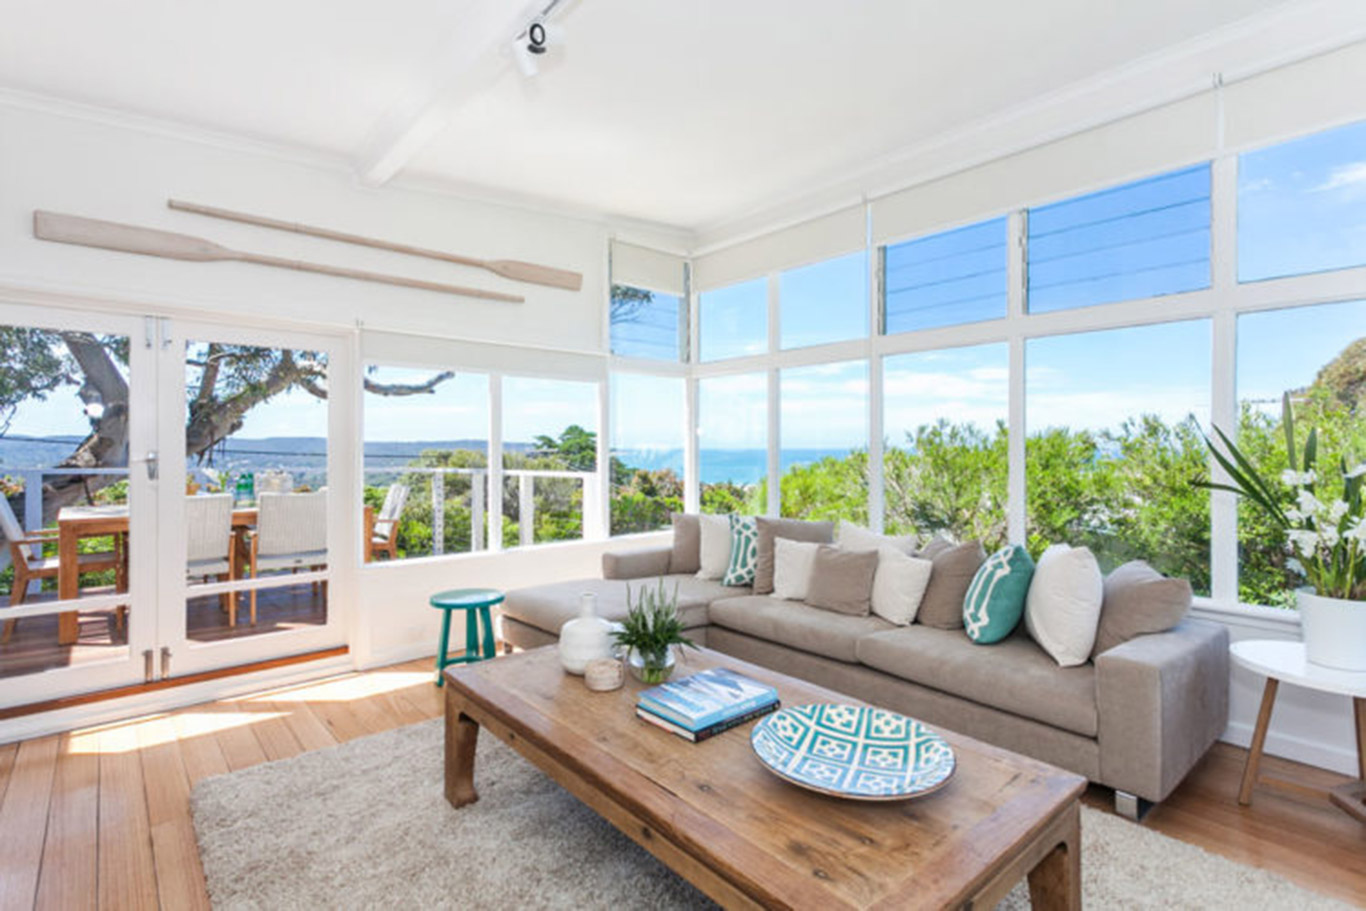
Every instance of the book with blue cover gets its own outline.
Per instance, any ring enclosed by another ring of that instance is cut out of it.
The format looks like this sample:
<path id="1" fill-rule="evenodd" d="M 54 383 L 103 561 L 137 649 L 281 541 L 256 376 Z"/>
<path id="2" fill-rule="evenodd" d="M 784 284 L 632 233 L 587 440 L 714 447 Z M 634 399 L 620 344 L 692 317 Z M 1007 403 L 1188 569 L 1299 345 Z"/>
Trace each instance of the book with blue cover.
<path id="1" fill-rule="evenodd" d="M 733 671 L 723 668 L 713 668 L 708 670 L 670 681 L 642 692 L 639 697 L 639 706 L 692 731 L 696 731 L 730 718 L 776 702 L 779 698 L 776 689 Z"/>

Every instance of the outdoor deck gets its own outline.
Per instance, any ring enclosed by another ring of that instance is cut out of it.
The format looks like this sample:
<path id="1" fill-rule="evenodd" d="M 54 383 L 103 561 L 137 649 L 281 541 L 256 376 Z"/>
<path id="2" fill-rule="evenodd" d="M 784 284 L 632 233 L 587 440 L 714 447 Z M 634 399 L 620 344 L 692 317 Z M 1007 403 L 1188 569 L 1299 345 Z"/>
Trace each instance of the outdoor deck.
<path id="1" fill-rule="evenodd" d="M 9 643 L 0 646 L 0 679 L 51 669 L 69 667 L 123 657 L 128 647 L 126 631 L 117 631 L 114 612 L 79 613 L 79 638 L 73 646 L 58 645 L 56 614 L 20 619 Z M 306 584 L 261 591 L 258 597 L 258 623 L 251 627 L 245 596 L 239 608 L 237 627 L 230 626 L 217 597 L 190 599 L 187 605 L 188 634 L 192 640 L 208 642 L 253 635 L 307 625 L 320 625 L 326 621 L 326 598 Z M 138 612 L 134 609 L 127 614 L 130 625 L 138 622 Z M 54 595 L 29 597 L 28 604 L 38 603 Z"/>

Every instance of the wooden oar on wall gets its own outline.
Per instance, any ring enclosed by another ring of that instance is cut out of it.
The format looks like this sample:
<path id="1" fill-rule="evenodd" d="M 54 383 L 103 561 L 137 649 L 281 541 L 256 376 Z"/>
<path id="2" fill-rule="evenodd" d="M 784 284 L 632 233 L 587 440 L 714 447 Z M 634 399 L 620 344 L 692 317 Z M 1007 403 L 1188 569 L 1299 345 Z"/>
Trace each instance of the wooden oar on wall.
<path id="1" fill-rule="evenodd" d="M 286 221 L 169 198 L 168 205 L 172 209 L 279 230 L 481 268 L 508 279 L 576 291 L 582 287 L 582 275 L 576 272 L 515 260 L 486 260 L 299 223 Z"/>
<path id="2" fill-rule="evenodd" d="M 34 211 L 34 237 L 44 240 L 166 258 L 194 261 L 237 261 L 438 292 L 482 299 L 520 303 L 524 297 L 505 293 L 290 259 L 234 250 L 201 238 L 183 234 L 39 210 Z"/>

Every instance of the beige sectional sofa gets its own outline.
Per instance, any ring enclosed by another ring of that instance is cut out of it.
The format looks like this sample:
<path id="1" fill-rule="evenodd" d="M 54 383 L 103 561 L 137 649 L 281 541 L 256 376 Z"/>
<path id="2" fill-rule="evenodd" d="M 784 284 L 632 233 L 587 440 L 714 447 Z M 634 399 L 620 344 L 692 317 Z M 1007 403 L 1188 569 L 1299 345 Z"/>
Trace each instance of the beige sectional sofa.
<path id="1" fill-rule="evenodd" d="M 1078 667 L 1061 668 L 1025 632 L 1023 624 L 1009 639 L 994 645 L 976 645 L 962 631 L 893 624 L 877 616 L 844 615 L 669 571 L 671 547 L 605 555 L 603 579 L 581 580 L 510 591 L 503 606 L 504 639 L 514 646 L 530 648 L 555 642 L 561 624 L 576 615 L 581 592 L 597 594 L 600 615 L 612 620 L 625 615 L 627 587 L 664 578 L 668 587 L 678 586 L 680 612 L 691 638 L 708 647 L 1066 768 L 1116 791 L 1116 808 L 1135 817 L 1141 801 L 1159 802 L 1169 794 L 1220 735 L 1227 725 L 1229 672 L 1226 627 L 1188 617 L 1170 631 L 1133 638 Z"/>

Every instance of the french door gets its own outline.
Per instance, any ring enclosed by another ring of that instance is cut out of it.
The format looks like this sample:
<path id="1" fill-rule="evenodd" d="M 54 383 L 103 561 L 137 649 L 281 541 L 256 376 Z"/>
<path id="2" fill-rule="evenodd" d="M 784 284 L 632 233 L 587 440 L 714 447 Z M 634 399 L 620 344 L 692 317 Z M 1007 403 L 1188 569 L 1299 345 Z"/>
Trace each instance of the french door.
<path id="1" fill-rule="evenodd" d="M 161 484 L 158 517 L 158 673 L 175 676 L 314 651 L 342 644 L 350 585 L 335 584 L 358 536 L 359 515 L 351 516 L 354 471 L 345 426 L 349 412 L 348 386 L 350 347 L 339 337 L 257 330 L 223 324 L 174 320 L 159 324 L 157 419 Z"/>
<path id="2" fill-rule="evenodd" d="M 248 329 L 232 325 L 80 311 L 0 302 L 0 529 L 5 539 L 0 567 L 0 709 L 329 648 L 344 643 L 354 548 L 362 516 L 352 514 L 354 484 L 350 345 L 344 337 Z"/>

